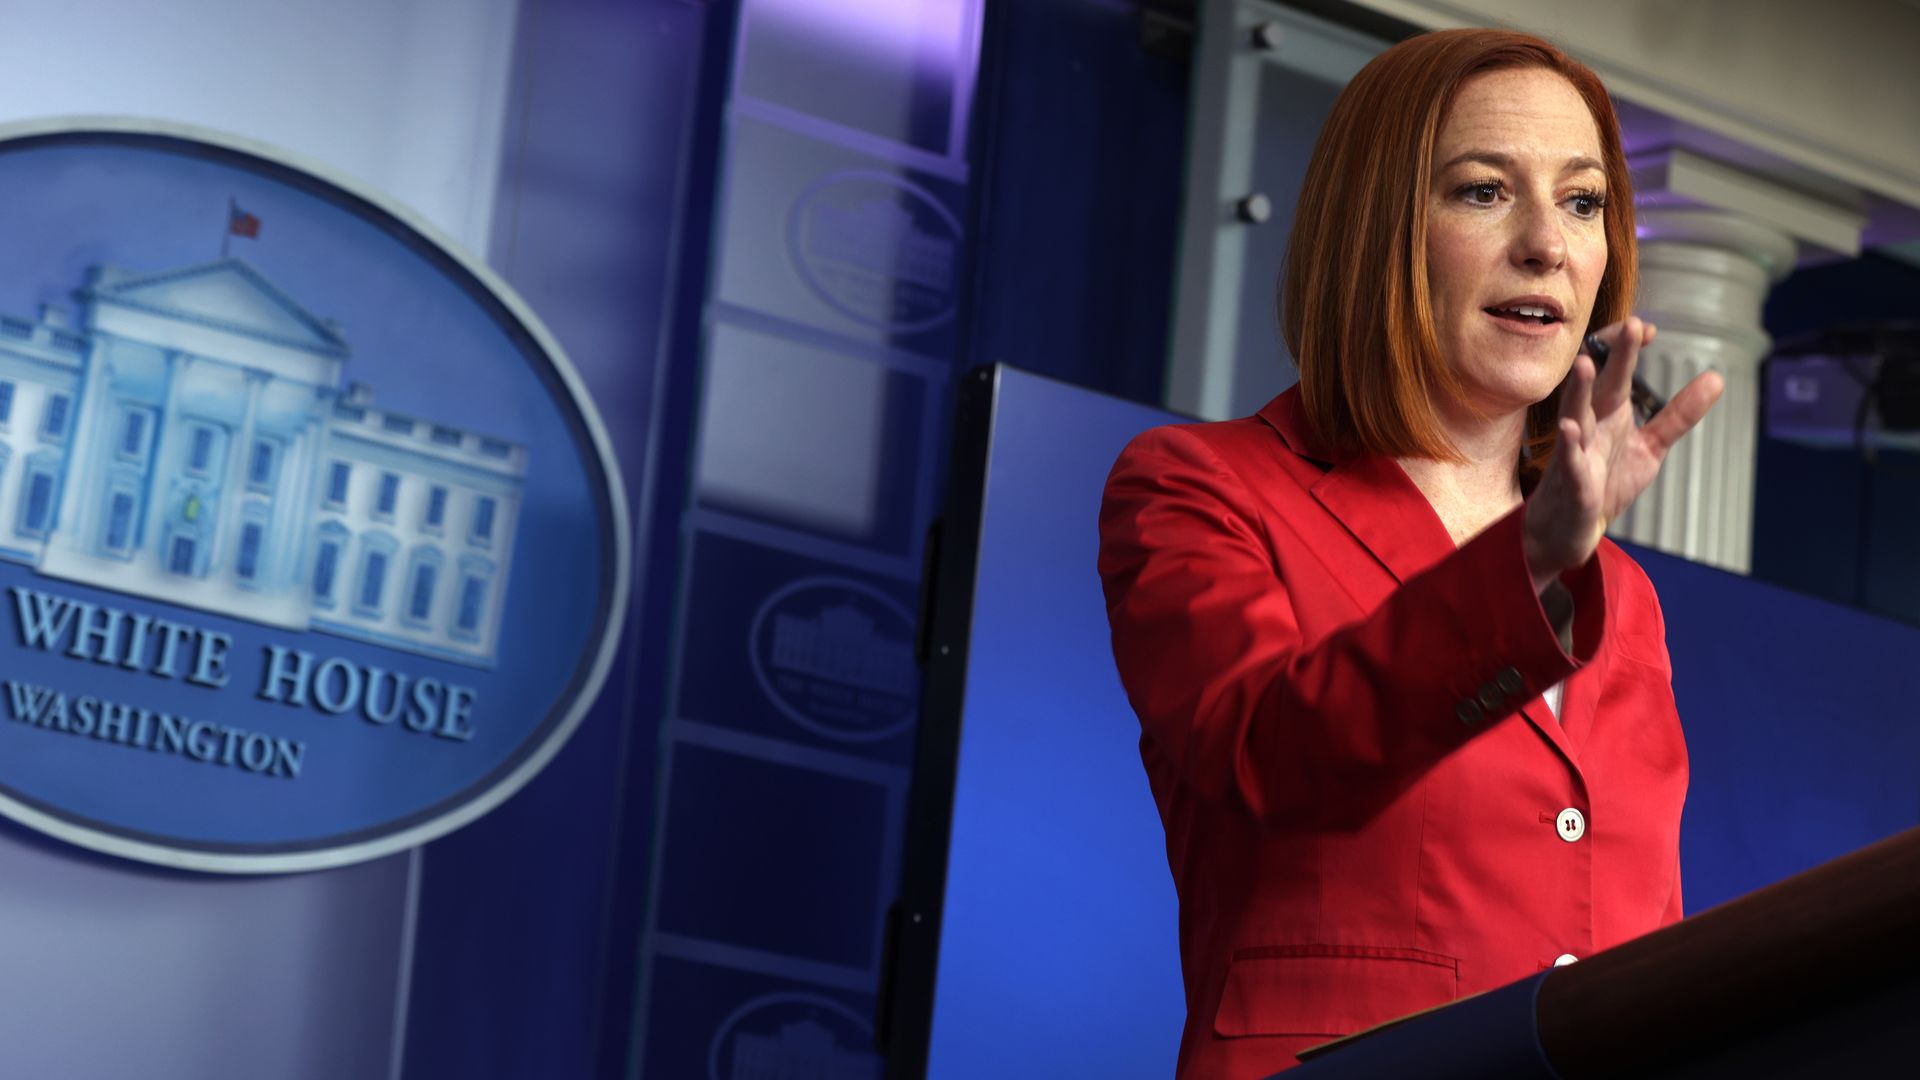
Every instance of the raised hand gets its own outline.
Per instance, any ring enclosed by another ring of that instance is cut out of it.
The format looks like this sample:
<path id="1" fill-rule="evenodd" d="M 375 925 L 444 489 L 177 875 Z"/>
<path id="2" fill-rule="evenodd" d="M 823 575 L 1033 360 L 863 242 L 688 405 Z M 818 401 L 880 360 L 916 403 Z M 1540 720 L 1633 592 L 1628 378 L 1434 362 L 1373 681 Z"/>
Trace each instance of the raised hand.
<path id="1" fill-rule="evenodd" d="M 1608 525 L 1652 483 L 1671 448 L 1709 412 L 1725 388 L 1718 372 L 1704 372 L 1689 383 L 1646 425 L 1637 427 L 1630 399 L 1633 374 L 1640 349 L 1655 338 L 1655 327 L 1634 316 L 1598 332 L 1612 347 L 1606 370 L 1597 373 L 1593 359 L 1583 351 L 1578 356 L 1561 394 L 1558 447 L 1527 504 L 1524 538 L 1526 556 L 1537 590 L 1543 590 L 1558 573 L 1583 565 L 1595 550 Z"/>

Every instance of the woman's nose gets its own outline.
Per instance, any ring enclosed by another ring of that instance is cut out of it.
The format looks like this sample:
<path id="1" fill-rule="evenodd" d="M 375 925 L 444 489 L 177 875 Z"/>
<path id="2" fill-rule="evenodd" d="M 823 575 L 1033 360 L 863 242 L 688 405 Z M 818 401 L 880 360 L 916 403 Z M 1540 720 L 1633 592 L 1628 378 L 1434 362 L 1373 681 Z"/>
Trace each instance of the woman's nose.
<path id="1" fill-rule="evenodd" d="M 1557 268 L 1564 262 L 1566 254 L 1566 239 L 1562 224 L 1556 217 L 1556 208 L 1535 200 L 1527 200 L 1509 217 L 1513 230 L 1510 248 L 1512 259 L 1517 265 L 1534 270 L 1548 270 Z"/>

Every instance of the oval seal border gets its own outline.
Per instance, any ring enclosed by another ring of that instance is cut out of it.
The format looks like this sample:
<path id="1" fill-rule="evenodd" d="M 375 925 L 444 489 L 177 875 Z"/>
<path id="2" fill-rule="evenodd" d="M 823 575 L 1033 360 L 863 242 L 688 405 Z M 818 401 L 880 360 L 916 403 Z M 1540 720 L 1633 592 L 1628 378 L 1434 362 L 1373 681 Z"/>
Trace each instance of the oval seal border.
<path id="1" fill-rule="evenodd" d="M 719 1069 L 723 1045 L 728 1034 L 755 1011 L 775 1005 L 811 1005 L 839 1015 L 849 1021 L 851 1029 L 870 1037 L 872 1033 L 871 1024 L 847 1005 L 819 994 L 800 991 L 777 991 L 755 997 L 737 1007 L 721 1021 L 710 1044 L 707 1060 L 707 1073 L 709 1080 L 721 1080 Z"/>
<path id="2" fill-rule="evenodd" d="M 895 600 L 872 586 L 853 579 L 831 575 L 814 575 L 792 581 L 774 592 L 762 602 L 751 621 L 748 636 L 749 659 L 757 683 L 763 692 L 787 718 L 813 734 L 845 743 L 875 742 L 895 736 L 912 725 L 916 717 L 912 709 L 900 721 L 867 731 L 846 730 L 822 723 L 791 705 L 771 684 L 761 657 L 759 643 L 766 620 L 784 598 L 806 589 L 825 587 L 845 588 L 869 598 L 899 617 L 904 624 L 911 642 L 915 621 L 914 616 Z"/>
<path id="3" fill-rule="evenodd" d="M 794 201 L 787 215 L 786 236 L 789 258 L 799 275 L 816 297 L 837 313 L 868 327 L 895 332 L 914 333 L 934 329 L 952 320 L 957 312 L 958 287 L 949 288 L 943 307 L 929 315 L 904 321 L 878 318 L 846 302 L 820 281 L 803 246 L 802 221 L 820 193 L 839 185 L 854 182 L 876 183 L 906 193 L 930 207 L 950 231 L 956 246 L 964 239 L 959 219 L 931 192 L 897 175 L 870 169 L 852 169 L 830 173 L 811 182 Z"/>
<path id="4" fill-rule="evenodd" d="M 624 623 L 630 579 L 631 538 L 625 490 L 608 435 L 586 387 L 554 336 L 516 293 L 477 258 L 421 216 L 366 185 L 296 152 L 233 134 L 185 124 L 134 117 L 71 115 L 0 124 L 0 147 L 23 140 L 94 136 L 201 145 L 265 168 L 298 174 L 362 206 L 353 209 L 381 228 L 399 230 L 468 277 L 533 343 L 567 398 L 556 405 L 574 410 L 586 439 L 581 455 L 598 468 L 607 510 L 606 542 L 609 579 L 596 642 L 573 683 L 571 698 L 557 699 L 552 710 L 560 716 L 528 736 L 540 741 L 506 772 L 489 786 L 446 810 L 378 834 L 334 845 L 287 851 L 230 852 L 178 847 L 83 823 L 0 792 L 0 814 L 39 832 L 93 851 L 171 868 L 233 874 L 274 874 L 328 869 L 374 859 L 426 843 L 466 825 L 496 807 L 536 776 L 557 754 L 597 698 L 609 672 Z"/>

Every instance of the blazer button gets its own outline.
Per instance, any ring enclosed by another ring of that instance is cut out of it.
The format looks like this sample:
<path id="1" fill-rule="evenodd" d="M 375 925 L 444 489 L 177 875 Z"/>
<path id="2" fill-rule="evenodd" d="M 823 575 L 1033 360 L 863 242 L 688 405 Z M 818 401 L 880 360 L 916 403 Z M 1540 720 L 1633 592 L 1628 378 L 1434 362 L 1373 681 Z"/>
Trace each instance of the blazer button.
<path id="1" fill-rule="evenodd" d="M 1490 711 L 1498 707 L 1505 699 L 1505 694 L 1498 686 L 1491 682 L 1483 685 L 1479 690 L 1477 696 L 1478 703 L 1486 710 Z"/>
<path id="2" fill-rule="evenodd" d="M 1525 681 L 1517 669 L 1511 666 L 1507 666 L 1500 669 L 1496 674 L 1496 681 L 1499 687 L 1509 695 L 1517 694 L 1525 689 Z"/>
<path id="3" fill-rule="evenodd" d="M 1569 842 L 1576 842 L 1582 838 L 1586 830 L 1586 823 L 1583 815 L 1577 808 L 1566 808 L 1559 813 L 1556 823 L 1557 833 L 1562 840 Z"/>
<path id="4" fill-rule="evenodd" d="M 1456 708 L 1456 716 L 1463 725 L 1471 727 L 1480 723 L 1484 720 L 1484 715 L 1478 703 L 1472 697 L 1460 701 Z"/>
<path id="5" fill-rule="evenodd" d="M 1558 967 L 1566 966 L 1576 962 L 1578 958 L 1572 954 L 1562 954 L 1553 961 L 1553 966 Z"/>

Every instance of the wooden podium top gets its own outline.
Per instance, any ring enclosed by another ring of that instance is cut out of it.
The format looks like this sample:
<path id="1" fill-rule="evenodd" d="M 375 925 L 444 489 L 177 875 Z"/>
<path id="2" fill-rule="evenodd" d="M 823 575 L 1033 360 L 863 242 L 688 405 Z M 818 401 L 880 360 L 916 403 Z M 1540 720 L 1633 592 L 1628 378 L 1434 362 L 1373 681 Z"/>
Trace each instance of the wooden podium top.
<path id="1" fill-rule="evenodd" d="M 1884 991 L 1904 979 L 1910 987 L 1920 975 L 1920 826 L 1551 973 L 1537 992 L 1537 1021 L 1541 1046 L 1565 1079 L 1644 1074 L 1709 1047 L 1735 1044 Z"/>

